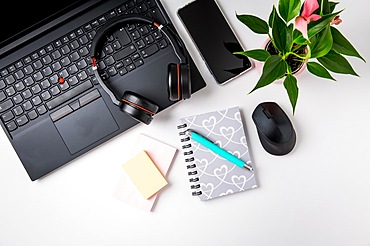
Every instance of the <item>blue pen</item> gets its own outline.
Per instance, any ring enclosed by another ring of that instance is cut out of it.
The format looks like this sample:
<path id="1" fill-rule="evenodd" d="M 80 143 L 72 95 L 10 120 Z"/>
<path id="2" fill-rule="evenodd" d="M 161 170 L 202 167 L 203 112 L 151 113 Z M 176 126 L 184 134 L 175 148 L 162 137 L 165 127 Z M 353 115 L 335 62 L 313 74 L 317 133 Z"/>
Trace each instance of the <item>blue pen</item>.
<path id="1" fill-rule="evenodd" d="M 241 168 L 245 168 L 250 171 L 253 172 L 253 168 L 242 160 L 225 150 L 203 136 L 199 134 L 192 130 L 187 130 L 187 135 L 189 135 L 192 139 L 210 150 L 224 158 Z"/>

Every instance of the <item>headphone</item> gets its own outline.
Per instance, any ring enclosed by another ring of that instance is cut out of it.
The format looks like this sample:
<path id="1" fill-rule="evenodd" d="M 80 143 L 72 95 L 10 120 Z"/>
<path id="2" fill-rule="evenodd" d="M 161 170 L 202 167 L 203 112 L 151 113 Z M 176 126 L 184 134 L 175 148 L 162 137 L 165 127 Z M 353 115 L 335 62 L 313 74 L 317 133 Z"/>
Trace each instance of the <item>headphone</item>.
<path id="1" fill-rule="evenodd" d="M 183 99 L 189 99 L 191 95 L 190 67 L 188 63 L 188 54 L 182 40 L 171 29 L 166 26 L 159 24 L 149 17 L 137 14 L 126 14 L 110 19 L 99 29 L 95 35 L 91 45 L 90 54 L 92 62 L 92 69 L 98 82 L 106 93 L 109 95 L 113 103 L 118 106 L 121 110 L 133 118 L 148 125 L 152 122 L 153 116 L 158 112 L 159 107 L 155 102 L 132 91 L 125 91 L 122 98 L 117 99 L 113 92 L 110 90 L 101 77 L 98 71 L 96 55 L 97 57 L 97 50 L 102 40 L 111 30 L 121 26 L 126 23 L 133 22 L 153 25 L 155 27 L 167 37 L 171 44 L 177 57 L 179 58 L 180 62 L 179 64 L 172 63 L 168 65 L 168 92 L 170 101 L 175 101 Z"/>

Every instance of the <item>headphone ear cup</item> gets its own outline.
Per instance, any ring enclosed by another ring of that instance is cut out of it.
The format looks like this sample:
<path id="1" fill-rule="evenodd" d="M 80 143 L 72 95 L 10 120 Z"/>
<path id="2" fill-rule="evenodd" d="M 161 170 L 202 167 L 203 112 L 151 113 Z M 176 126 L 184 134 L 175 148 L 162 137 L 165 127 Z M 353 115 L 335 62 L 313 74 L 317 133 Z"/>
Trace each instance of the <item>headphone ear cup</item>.
<path id="1" fill-rule="evenodd" d="M 183 64 L 180 64 L 180 70 L 181 76 L 180 74 L 181 80 L 181 85 L 182 99 L 189 99 L 191 96 L 191 87 L 190 70 L 188 64 Z"/>
<path id="2" fill-rule="evenodd" d="M 168 88 L 169 98 L 171 101 L 175 101 L 183 99 L 189 99 L 191 96 L 191 88 L 190 73 L 189 66 L 186 64 L 174 64 L 172 63 L 168 65 Z"/>
<path id="3" fill-rule="evenodd" d="M 177 101 L 181 99 L 180 84 L 180 79 L 178 69 L 178 64 L 177 64 L 172 63 L 168 65 L 168 89 L 169 99 L 172 101 Z"/>
<path id="4" fill-rule="evenodd" d="M 158 112 L 159 108 L 159 106 L 150 100 L 138 94 L 131 91 L 125 91 L 122 97 L 122 103 L 120 108 L 123 111 L 136 120 L 137 120 L 147 125 L 149 125 L 153 119 L 153 116 Z"/>

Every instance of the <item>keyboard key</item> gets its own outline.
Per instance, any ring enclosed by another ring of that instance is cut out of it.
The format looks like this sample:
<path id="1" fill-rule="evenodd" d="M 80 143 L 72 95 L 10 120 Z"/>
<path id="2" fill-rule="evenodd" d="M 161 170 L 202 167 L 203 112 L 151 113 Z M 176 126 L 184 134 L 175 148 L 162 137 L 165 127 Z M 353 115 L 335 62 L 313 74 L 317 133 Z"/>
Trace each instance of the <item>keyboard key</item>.
<path id="1" fill-rule="evenodd" d="M 46 65 L 52 62 L 52 60 L 50 56 L 48 55 L 46 55 L 46 56 L 42 58 L 43 63 Z"/>
<path id="2" fill-rule="evenodd" d="M 78 50 L 79 55 L 83 57 L 84 56 L 88 55 L 89 54 L 89 50 L 85 47 L 82 48 Z"/>
<path id="3" fill-rule="evenodd" d="M 14 83 L 15 81 L 15 79 L 13 75 L 9 75 L 11 76 L 7 76 L 5 79 L 6 83 L 9 85 Z"/>
<path id="4" fill-rule="evenodd" d="M 138 67 L 144 64 L 143 60 L 141 59 L 136 61 L 135 60 L 134 64 L 137 68 Z"/>
<path id="5" fill-rule="evenodd" d="M 27 114 L 30 120 L 33 120 L 37 118 L 38 116 L 37 112 L 34 110 L 31 111 L 27 113 Z"/>
<path id="6" fill-rule="evenodd" d="M 5 91 L 9 97 L 10 96 L 11 96 L 15 94 L 16 92 L 14 88 L 12 87 L 10 87 L 6 89 Z"/>
<path id="7" fill-rule="evenodd" d="M 15 87 L 18 92 L 23 90 L 25 88 L 25 84 L 24 86 L 23 82 L 19 82 L 15 84 Z"/>
<path id="8" fill-rule="evenodd" d="M 40 83 L 43 90 L 44 89 L 45 89 L 49 88 L 51 84 L 50 83 L 46 78 L 45 80 Z"/>
<path id="9" fill-rule="evenodd" d="M 50 94 L 51 92 L 52 96 L 54 96 L 60 93 L 60 90 L 58 86 L 55 86 L 50 89 Z"/>
<path id="10" fill-rule="evenodd" d="M 20 70 L 15 73 L 15 78 L 16 76 L 17 80 L 21 79 L 25 76 L 23 72 L 21 71 L 23 70 Z"/>
<path id="11" fill-rule="evenodd" d="M 17 126 L 14 121 L 10 121 L 12 122 L 8 122 L 6 125 L 7 128 L 10 132 L 15 130 L 17 127 Z"/>
<path id="12" fill-rule="evenodd" d="M 157 52 L 159 49 L 157 45 L 158 44 L 154 44 L 140 51 L 142 56 L 145 58 L 150 56 Z"/>
<path id="13" fill-rule="evenodd" d="M 44 78 L 41 72 L 39 71 L 35 73 L 32 75 L 33 78 L 36 82 L 42 80 Z"/>
<path id="14" fill-rule="evenodd" d="M 5 123 L 6 122 L 12 120 L 14 118 L 14 114 L 10 111 L 6 112 L 5 114 L 1 115 L 1 117 Z"/>
<path id="15" fill-rule="evenodd" d="M 33 93 L 33 94 L 37 94 L 37 93 L 41 92 L 41 88 L 40 85 L 36 84 L 35 86 L 31 87 L 31 89 Z"/>
<path id="16" fill-rule="evenodd" d="M 33 65 L 36 70 L 43 68 L 42 67 L 42 62 L 39 60 L 38 60 L 34 62 Z"/>
<path id="17" fill-rule="evenodd" d="M 70 87 L 68 83 L 66 82 L 63 83 L 59 85 L 61 90 L 64 91 L 69 89 Z"/>
<path id="18" fill-rule="evenodd" d="M 5 84 L 4 80 L 0 80 L 0 89 L 1 89 L 5 88 L 6 84 Z"/>
<path id="19" fill-rule="evenodd" d="M 23 100 L 22 96 L 19 94 L 18 94 L 14 96 L 13 99 L 13 100 L 15 104 L 20 104 Z"/>
<path id="20" fill-rule="evenodd" d="M 27 77 L 24 81 L 27 87 L 28 86 L 32 86 L 30 85 L 34 84 L 34 79 L 33 81 L 32 77 Z"/>
<path id="21" fill-rule="evenodd" d="M 17 117 L 18 116 L 20 115 L 24 112 L 21 106 L 18 106 L 14 108 L 13 111 Z"/>
<path id="22" fill-rule="evenodd" d="M 23 68 L 26 75 L 28 75 L 32 73 L 34 71 L 31 65 L 29 65 Z"/>
<path id="23" fill-rule="evenodd" d="M 42 102 L 41 98 L 38 96 L 35 97 L 31 99 L 33 104 L 36 106 L 41 104 Z"/>
<path id="24" fill-rule="evenodd" d="M 120 28 L 119 30 L 113 33 L 113 35 L 117 38 L 122 46 L 125 46 L 129 44 L 130 42 L 131 44 L 131 40 L 125 29 L 126 28 Z"/>
<path id="25" fill-rule="evenodd" d="M 4 112 L 14 106 L 13 102 L 9 99 L 0 104 L 0 113 Z"/>
<path id="26" fill-rule="evenodd" d="M 81 45 L 83 45 L 87 43 L 88 43 L 89 40 L 88 39 L 86 35 L 83 35 L 83 36 L 79 38 L 79 43 L 80 41 Z"/>
<path id="27" fill-rule="evenodd" d="M 41 96 L 44 101 L 45 101 L 51 98 L 51 93 L 50 95 L 49 91 L 44 91 L 46 92 L 41 93 Z"/>
<path id="28" fill-rule="evenodd" d="M 27 111 L 31 109 L 32 109 L 33 106 L 30 101 L 25 101 L 27 102 L 23 103 L 23 108 Z"/>
<path id="29" fill-rule="evenodd" d="M 80 59 L 80 57 L 78 53 L 79 52 L 73 52 L 72 55 L 71 53 L 69 57 L 71 61 L 78 61 L 76 60 Z"/>
<path id="30" fill-rule="evenodd" d="M 17 122 L 18 126 L 22 126 L 26 124 L 28 121 L 28 119 L 26 115 L 24 115 L 16 119 L 16 124 Z"/>
<path id="31" fill-rule="evenodd" d="M 52 54 L 51 54 L 54 60 L 56 60 L 60 58 L 61 56 L 62 58 L 62 55 L 59 50 L 54 51 Z"/>
<path id="32" fill-rule="evenodd" d="M 2 91 L 0 91 L 0 102 L 4 100 L 6 97 L 5 93 Z"/>
<path id="33" fill-rule="evenodd" d="M 121 50 L 113 55 L 115 60 L 120 60 L 130 55 L 136 51 L 136 49 L 134 45 L 131 45 Z"/>
<path id="34" fill-rule="evenodd" d="M 46 113 L 47 111 L 46 107 L 43 105 L 41 105 L 41 106 L 37 108 L 37 113 L 38 111 L 39 115 L 42 115 Z"/>
<path id="35" fill-rule="evenodd" d="M 156 8 L 152 10 L 151 9 L 151 14 L 152 14 L 154 18 L 157 22 L 163 24 L 161 23 L 165 23 L 165 19 L 164 18 L 160 12 L 161 11 L 157 8 Z M 155 0 L 151 0 L 149 1 L 153 1 Z"/>

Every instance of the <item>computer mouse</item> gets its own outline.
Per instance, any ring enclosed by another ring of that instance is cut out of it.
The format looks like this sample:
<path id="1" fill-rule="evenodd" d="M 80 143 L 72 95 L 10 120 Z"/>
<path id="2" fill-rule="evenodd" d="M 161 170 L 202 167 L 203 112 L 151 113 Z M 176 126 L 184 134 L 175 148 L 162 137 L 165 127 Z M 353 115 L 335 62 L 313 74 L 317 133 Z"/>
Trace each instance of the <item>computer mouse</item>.
<path id="1" fill-rule="evenodd" d="M 295 145 L 296 141 L 296 134 L 295 130 L 291 121 L 287 115 L 281 107 L 275 102 L 261 102 L 255 109 L 252 114 L 252 119 L 257 129 L 258 136 L 261 143 L 264 149 L 269 153 L 273 155 L 279 155 L 277 156 L 285 155 L 292 151 Z"/>

